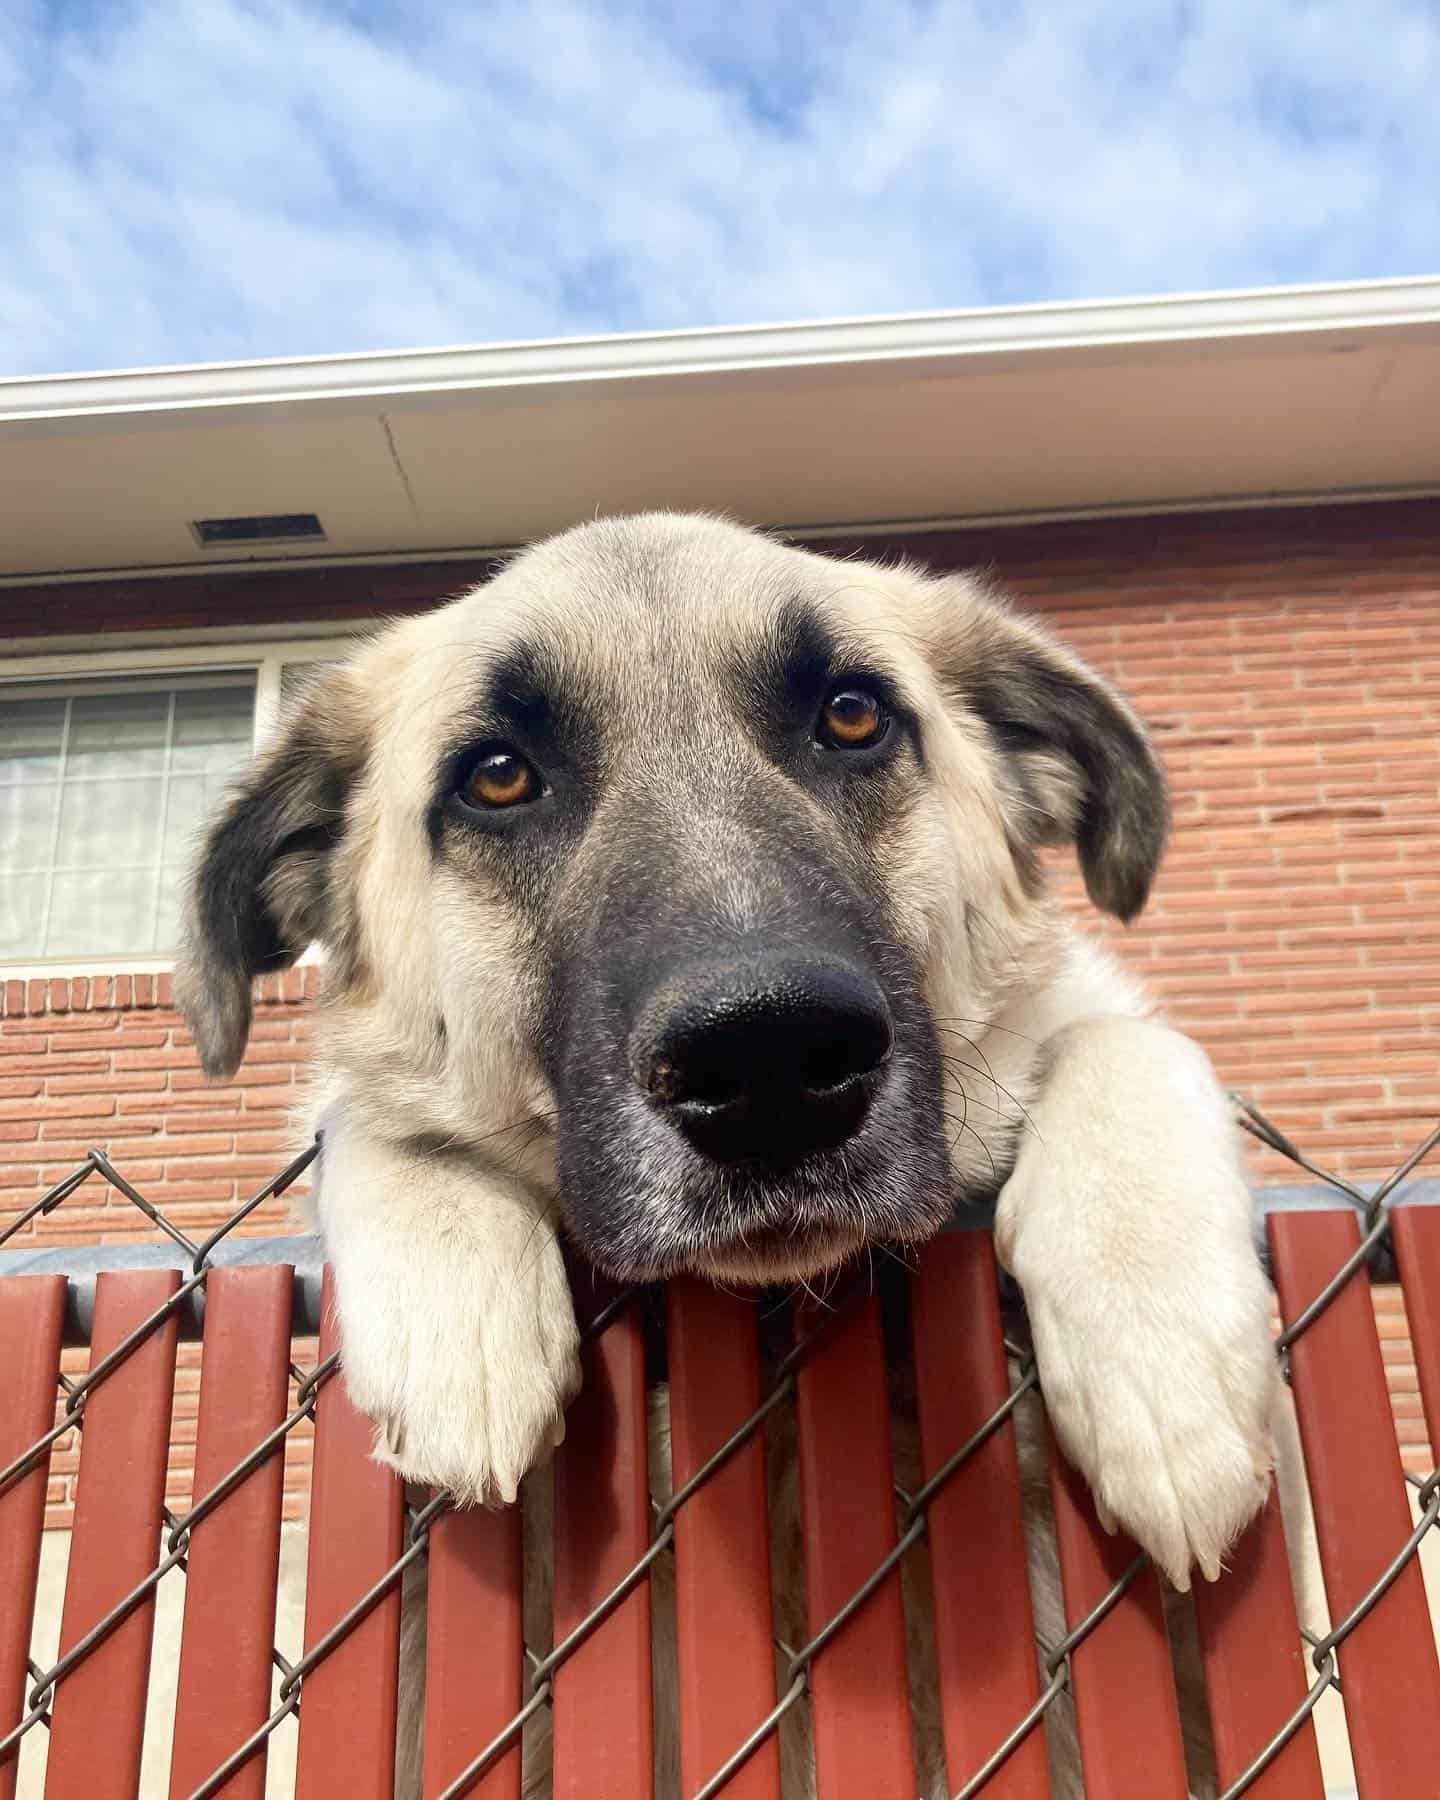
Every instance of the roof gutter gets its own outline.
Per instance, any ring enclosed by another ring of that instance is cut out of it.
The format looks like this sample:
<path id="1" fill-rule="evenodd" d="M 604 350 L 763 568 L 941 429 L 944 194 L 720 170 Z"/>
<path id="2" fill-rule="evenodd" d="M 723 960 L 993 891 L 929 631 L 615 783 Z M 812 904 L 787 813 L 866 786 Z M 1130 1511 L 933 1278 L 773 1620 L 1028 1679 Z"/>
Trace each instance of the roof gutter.
<path id="1" fill-rule="evenodd" d="M 500 389 L 783 371 L 816 371 L 861 365 L 1023 362 L 1040 357 L 1097 362 L 1148 346 L 1162 353 L 1216 354 L 1252 339 L 1268 350 L 1287 339 L 1334 338 L 1338 349 L 1379 330 L 1389 335 L 1440 327 L 1440 277 L 1417 277 L 1378 282 L 1358 282 L 1117 301 L 1030 305 L 797 324 L 655 332 L 388 353 L 372 353 L 0 380 L 0 423 L 17 424 L 269 405 L 304 406 Z"/>

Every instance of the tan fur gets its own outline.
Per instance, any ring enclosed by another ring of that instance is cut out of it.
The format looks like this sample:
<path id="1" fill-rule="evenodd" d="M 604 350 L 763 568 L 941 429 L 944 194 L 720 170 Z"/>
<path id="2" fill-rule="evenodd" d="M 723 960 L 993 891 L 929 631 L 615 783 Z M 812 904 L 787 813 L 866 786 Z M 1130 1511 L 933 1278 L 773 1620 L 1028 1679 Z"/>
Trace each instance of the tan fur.
<path id="1" fill-rule="evenodd" d="M 716 929 L 754 930 L 775 912 L 778 876 L 760 859 L 732 858 L 746 795 L 771 794 L 839 858 L 851 852 L 823 807 L 801 794 L 712 701 L 718 671 L 797 594 L 915 709 L 924 774 L 866 851 L 883 882 L 899 945 L 923 972 L 925 1001 L 951 1055 L 944 1101 L 952 1177 L 962 1190 L 1001 1181 L 998 1248 L 1024 1287 L 1055 1432 L 1112 1519 L 1149 1548 L 1177 1586 L 1210 1575 L 1264 1491 L 1274 1386 L 1263 1283 L 1251 1243 L 1248 1196 L 1223 1100 L 1202 1054 L 1154 1018 L 1143 996 L 1044 892 L 1035 849 L 1074 838 L 1096 902 L 1128 917 L 1144 899 L 1163 821 L 1132 800 L 1151 781 L 1148 745 L 1126 706 L 1073 657 L 975 581 L 823 559 L 715 519 L 655 515 L 583 526 L 526 552 L 485 588 L 384 632 L 317 688 L 206 852 L 181 990 L 209 1068 L 224 1072 L 244 1048 L 234 967 L 223 965 L 227 922 L 204 888 L 246 803 L 279 822 L 256 929 L 271 955 L 296 955 L 318 933 L 333 955 L 320 1036 L 329 1099 L 318 1209 L 335 1266 L 349 1388 L 379 1427 L 377 1454 L 408 1478 L 451 1486 L 465 1499 L 506 1499 L 554 1441 L 578 1375 L 575 1330 L 560 1262 L 549 1088 L 521 1026 L 527 998 L 522 921 L 456 863 L 431 858 L 425 828 L 441 749 L 489 668 L 522 638 L 558 646 L 604 696 L 608 732 L 594 815 L 551 897 L 559 913 L 583 906 L 596 859 L 644 808 L 672 833 L 676 874 L 735 867 L 714 900 Z M 830 1267 L 858 1242 L 840 1230 L 789 1258 L 696 1255 L 692 1265 L 731 1279 L 794 1278 Z M 777 1621 L 790 1633 L 801 1554 L 783 1443 L 777 1477 Z M 306 773 L 328 757 L 345 786 L 330 839 Z M 636 1167 L 637 1239 L 668 1202 L 661 1177 Z M 808 1793 L 803 1733 L 786 1725 L 787 1793 Z M 1038 1611 L 1054 1614 L 1054 1568 L 1042 1555 L 1035 1573 Z M 926 1796 L 944 1779 L 921 1723 Z M 1055 1754 L 1063 1783 L 1074 1780 L 1073 1747 L 1061 1734 Z"/>

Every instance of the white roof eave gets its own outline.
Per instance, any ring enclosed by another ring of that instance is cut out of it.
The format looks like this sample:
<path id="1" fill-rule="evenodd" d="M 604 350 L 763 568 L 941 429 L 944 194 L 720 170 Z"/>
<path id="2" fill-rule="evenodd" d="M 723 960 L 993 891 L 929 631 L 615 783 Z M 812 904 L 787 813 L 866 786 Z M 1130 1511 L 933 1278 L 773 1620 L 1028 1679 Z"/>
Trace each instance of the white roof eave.
<path id="1" fill-rule="evenodd" d="M 641 333 L 443 348 L 0 379 L 0 426 L 183 410 L 333 403 L 516 387 L 751 374 L 780 370 L 822 373 L 875 364 L 1079 358 L 1088 363 L 1150 351 L 1224 354 L 1250 338 L 1269 343 L 1324 334 L 1340 339 L 1440 327 L 1440 278 L 1416 278 L 1098 302 L 1071 302 L 829 321 Z"/>

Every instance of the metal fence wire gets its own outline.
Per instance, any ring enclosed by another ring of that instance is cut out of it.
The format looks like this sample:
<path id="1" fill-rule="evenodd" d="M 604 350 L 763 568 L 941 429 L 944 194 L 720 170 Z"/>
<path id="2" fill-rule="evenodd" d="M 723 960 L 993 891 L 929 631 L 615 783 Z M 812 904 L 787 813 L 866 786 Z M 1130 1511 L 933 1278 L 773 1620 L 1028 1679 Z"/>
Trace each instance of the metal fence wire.
<path id="1" fill-rule="evenodd" d="M 797 1377 L 856 1300 L 842 1293 L 799 1334 L 761 1399 L 652 1514 L 648 1544 L 544 1655 L 525 1649 L 521 1706 L 443 1789 L 442 1800 L 466 1795 L 517 1741 L 531 1717 L 552 1702 L 570 1663 L 675 1544 L 677 1522 L 700 1493 L 796 1394 Z M 202 1241 L 193 1241 L 97 1150 L 0 1232 L 1 1250 L 91 1182 L 106 1182 L 182 1253 L 189 1267 L 180 1285 L 76 1380 L 63 1375 L 56 1422 L 0 1469 L 0 1502 L 48 1462 L 52 1445 L 84 1420 L 95 1395 L 132 1356 L 195 1304 L 215 1268 L 217 1250 L 263 1203 L 284 1193 L 307 1169 L 319 1145 L 294 1159 Z M 290 1410 L 179 1516 L 162 1507 L 159 1560 L 45 1669 L 28 1663 L 29 1685 L 19 1720 L 0 1738 L 0 1793 L 12 1791 L 21 1740 L 50 1726 L 56 1695 L 174 1570 L 184 1572 L 197 1535 L 223 1502 L 281 1454 L 287 1436 L 316 1414 L 317 1401 L 337 1373 L 338 1351 L 307 1372 L 290 1363 L 297 1391 Z M 1010 1342 L 1010 1390 L 912 1493 L 899 1490 L 894 1543 L 801 1646 L 784 1648 L 778 1700 L 688 1798 L 706 1800 L 723 1792 L 812 1689 L 813 1678 L 843 1628 L 861 1613 L 927 1531 L 934 1502 L 1040 1386 L 1036 1368 L 1022 1348 Z M 1254 1108 L 1236 1099 L 1242 1127 L 1307 1174 L 1359 1223 L 1358 1239 L 1327 1281 L 1284 1324 L 1275 1344 L 1286 1375 L 1293 1352 L 1350 1285 L 1394 1268 L 1397 1219 L 1438 1209 L 1406 1206 L 1409 1177 L 1440 1143 L 1440 1125 L 1371 1192 L 1317 1166 Z M 1422 1541 L 1440 1522 L 1440 1473 L 1410 1476 L 1418 1520 L 1329 1630 L 1304 1631 L 1311 1670 L 1303 1696 L 1223 1787 L 1222 1800 L 1238 1800 L 1269 1770 L 1330 1688 L 1339 1688 L 1346 1645 L 1382 1599 L 1416 1561 Z M 304 1709 L 307 1682 L 430 1550 L 436 1525 L 454 1508 L 441 1492 L 421 1506 L 407 1509 L 400 1552 L 293 1664 L 274 1651 L 279 1677 L 271 1713 L 190 1792 L 190 1800 L 205 1800 L 258 1758 L 278 1725 Z M 983 1793 L 1073 1684 L 1076 1653 L 1090 1640 L 1149 1566 L 1136 1554 L 1056 1641 L 1039 1644 L 1039 1691 L 953 1794 L 959 1800 Z M 613 1296 L 587 1325 L 584 1336 L 595 1345 L 638 1303 L 640 1289 Z M 1440 1395 L 1426 1392 L 1432 1444 Z M 1440 1249 L 1440 1235 L 1430 1234 L 1428 1255 Z"/>

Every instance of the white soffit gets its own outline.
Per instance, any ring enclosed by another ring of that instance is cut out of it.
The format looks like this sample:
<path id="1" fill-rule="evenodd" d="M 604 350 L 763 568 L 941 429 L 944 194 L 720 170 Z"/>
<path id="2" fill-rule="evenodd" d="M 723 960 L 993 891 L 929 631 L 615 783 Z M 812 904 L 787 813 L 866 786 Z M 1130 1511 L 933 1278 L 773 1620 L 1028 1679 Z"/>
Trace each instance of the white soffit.
<path id="1" fill-rule="evenodd" d="M 0 577 L 23 581 L 76 575 L 453 555 L 513 544 L 590 515 L 648 507 L 703 507 L 796 530 L 1440 491 L 1440 278 L 1200 296 L 965 312 L 0 381 Z M 318 513 L 324 543 L 200 551 L 189 522 L 223 515 Z"/>

